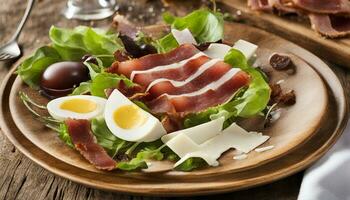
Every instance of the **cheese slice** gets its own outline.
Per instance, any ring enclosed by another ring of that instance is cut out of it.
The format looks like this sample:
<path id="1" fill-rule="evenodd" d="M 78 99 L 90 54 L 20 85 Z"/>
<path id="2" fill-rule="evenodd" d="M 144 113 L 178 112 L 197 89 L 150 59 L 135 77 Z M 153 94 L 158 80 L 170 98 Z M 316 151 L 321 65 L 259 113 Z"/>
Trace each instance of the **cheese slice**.
<path id="1" fill-rule="evenodd" d="M 181 135 L 187 135 L 194 142 L 199 145 L 205 142 L 211 138 L 219 134 L 220 134 L 221 130 L 222 130 L 225 119 L 224 117 L 220 117 L 220 118 L 193 127 L 186 129 L 170 133 L 170 134 L 165 135 L 161 138 L 162 142 L 166 144 L 169 141 L 175 138 L 176 136 Z"/>
<path id="2" fill-rule="evenodd" d="M 197 45 L 197 43 L 195 39 L 192 34 L 188 28 L 185 29 L 181 31 L 176 29 L 172 29 L 171 32 L 175 39 L 178 43 L 179 45 L 186 44 L 186 43 L 193 44 Z"/>
<path id="3" fill-rule="evenodd" d="M 242 52 L 245 56 L 247 59 L 248 61 L 251 57 L 252 58 L 256 51 L 258 47 L 258 46 L 254 44 L 244 40 L 239 40 L 234 44 L 233 48 L 238 50 Z"/>
<path id="4" fill-rule="evenodd" d="M 175 153 L 180 157 L 183 157 L 190 152 L 195 152 L 200 151 L 200 146 L 197 144 L 185 134 L 181 134 L 179 135 L 178 135 L 173 139 L 168 142 L 167 143 L 166 145 Z"/>
<path id="5" fill-rule="evenodd" d="M 213 43 L 209 45 L 208 49 L 207 49 L 204 51 L 203 51 L 207 56 L 211 58 L 215 58 L 219 59 L 224 60 L 225 55 L 232 49 L 232 47 L 228 45 L 219 43 Z"/>
<path id="6" fill-rule="evenodd" d="M 208 49 L 207 49 L 203 52 L 210 57 L 219 59 L 224 60 L 225 55 L 233 48 L 238 50 L 242 52 L 248 60 L 253 57 L 258 47 L 258 46 L 247 41 L 243 40 L 237 40 L 233 47 L 230 46 L 225 44 L 217 43 L 213 43 L 209 45 Z M 189 29 L 185 29 L 180 31 L 181 30 L 172 29 L 171 32 L 175 39 L 179 45 L 188 43 L 197 45 L 197 43 L 195 39 Z"/>
<path id="7" fill-rule="evenodd" d="M 248 153 L 268 140 L 270 136 L 265 136 L 260 133 L 254 132 L 248 132 L 234 123 L 229 127 L 223 131 L 219 130 L 216 134 L 210 134 L 209 127 L 216 124 L 213 121 L 188 129 L 176 132 L 171 136 L 165 137 L 167 138 L 163 140 L 164 136 L 163 135 L 162 142 L 167 141 L 166 145 L 176 153 L 181 159 L 175 163 L 174 167 L 176 167 L 182 163 L 189 158 L 197 157 L 202 159 L 206 161 L 209 165 L 214 166 L 218 166 L 218 160 L 221 154 L 232 148 L 236 149 L 245 153 Z M 219 118 L 220 119 L 223 123 L 224 118 Z M 209 138 L 205 142 L 204 138 Z M 193 142 L 195 138 L 197 142 Z M 215 129 L 210 129 L 212 132 Z"/>

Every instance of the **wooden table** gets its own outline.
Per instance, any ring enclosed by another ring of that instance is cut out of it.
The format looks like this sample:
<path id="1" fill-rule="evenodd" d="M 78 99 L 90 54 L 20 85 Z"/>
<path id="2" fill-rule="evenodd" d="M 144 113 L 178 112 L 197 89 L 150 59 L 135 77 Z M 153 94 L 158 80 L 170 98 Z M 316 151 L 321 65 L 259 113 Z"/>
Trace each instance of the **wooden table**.
<path id="1" fill-rule="evenodd" d="M 88 188 L 56 176 L 42 168 L 21 154 L 7 139 L 0 131 L 0 199 L 4 199 L 8 200 L 15 199 L 121 199 L 129 199 L 133 198 L 142 199 L 167 199 L 165 198 L 135 197 L 129 195 L 114 193 Z M 32 50 L 49 41 L 48 36 L 48 31 L 51 25 L 55 25 L 65 27 L 73 27 L 79 24 L 97 26 L 108 26 L 112 20 L 104 20 L 96 22 L 84 22 L 73 20 L 67 20 L 60 14 L 65 5 L 65 1 L 51 0 L 37 1 L 30 17 L 19 40 L 25 55 L 28 55 Z M 261 200 L 278 199 L 288 200 L 297 198 L 303 173 L 300 173 L 268 185 L 254 188 L 248 190 L 213 196 L 206 197 L 206 199 L 239 199 L 243 200 L 248 199 L 257 199 Z M 152 24 L 160 19 L 159 12 L 169 9 L 180 14 L 185 11 L 196 7 L 205 1 L 197 1 L 193 4 L 187 1 L 182 3 L 177 9 L 169 8 L 162 8 L 160 1 L 155 0 L 146 2 L 146 0 L 119 0 L 120 4 L 120 12 L 125 14 L 134 22 L 141 25 Z M 6 42 L 14 31 L 21 17 L 26 6 L 25 0 L 0 0 L 0 45 Z M 333 65 L 332 66 L 346 87 L 349 95 L 350 93 L 350 71 Z M 12 62 L 0 63 L 0 79 L 6 75 L 13 63 Z M 204 197 L 196 197 L 196 199 L 201 199 Z M 141 2 L 142 6 L 138 6 Z"/>

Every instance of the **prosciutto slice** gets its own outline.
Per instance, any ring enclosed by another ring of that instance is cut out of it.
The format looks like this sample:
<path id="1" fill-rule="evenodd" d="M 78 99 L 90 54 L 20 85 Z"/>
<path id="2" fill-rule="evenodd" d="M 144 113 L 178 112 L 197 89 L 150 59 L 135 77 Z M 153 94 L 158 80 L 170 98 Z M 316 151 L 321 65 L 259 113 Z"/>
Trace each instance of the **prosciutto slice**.
<path id="1" fill-rule="evenodd" d="M 141 57 L 141 58 L 119 63 L 117 73 L 130 77 L 131 80 L 141 86 L 143 90 L 134 94 L 128 89 L 117 88 L 124 94 L 131 99 L 136 98 L 144 102 L 151 110 L 155 114 L 169 114 L 176 116 L 205 110 L 206 108 L 222 104 L 228 101 L 238 89 L 248 84 L 250 79 L 249 75 L 238 68 L 234 68 L 220 59 L 219 58 L 213 59 L 197 49 L 193 44 L 184 44 L 169 53 Z M 165 120 L 165 124 L 172 125 L 169 120 Z M 124 66 L 122 71 L 120 66 Z"/>
<path id="2" fill-rule="evenodd" d="M 182 65 L 181 64 L 177 67 L 175 68 L 171 68 L 161 67 L 161 69 L 152 71 L 153 70 L 149 70 L 135 73 L 135 74 L 132 80 L 133 82 L 137 83 L 146 87 L 152 82 L 158 79 L 162 78 L 179 81 L 187 79 L 188 77 L 192 75 L 204 64 L 210 60 L 210 58 L 204 55 L 197 58 L 190 60 Z"/>
<path id="3" fill-rule="evenodd" d="M 338 16 L 322 14 L 309 14 L 310 21 L 314 30 L 325 36 L 332 38 L 338 37 L 342 37 L 348 35 L 350 35 L 350 17 Z"/>
<path id="4" fill-rule="evenodd" d="M 167 53 L 163 54 L 153 54 L 142 57 L 138 59 L 134 59 L 127 61 L 113 64 L 112 68 L 108 69 L 107 68 L 107 72 L 112 72 L 120 74 L 123 74 L 129 78 L 132 72 L 132 71 L 141 70 L 147 70 L 157 66 L 166 65 L 182 61 L 191 57 L 200 51 L 195 46 L 188 44 L 184 44 L 179 47 Z"/>
<path id="5" fill-rule="evenodd" d="M 199 73 L 193 75 L 187 79 L 183 81 L 176 81 L 160 79 L 155 84 L 151 84 L 148 90 L 153 97 L 157 97 L 163 94 L 173 95 L 177 95 L 191 93 L 197 91 L 211 83 L 217 81 L 226 73 L 232 69 L 231 66 L 221 61 L 217 61 L 213 63 L 212 62 L 211 66 L 201 73 L 198 71 Z"/>
<path id="6" fill-rule="evenodd" d="M 293 0 L 294 4 L 298 7 L 304 10 L 314 13 L 333 14 L 341 13 L 345 13 L 349 14 L 350 12 L 350 1 L 348 0 Z"/>
<path id="7" fill-rule="evenodd" d="M 197 92 L 179 95 L 162 95 L 152 101 L 147 103 L 147 104 L 153 113 L 166 113 L 170 114 L 174 113 L 181 113 L 186 114 L 191 113 L 198 112 L 210 107 L 222 104 L 226 102 L 231 99 L 235 91 L 249 83 L 249 75 L 242 71 L 236 73 L 232 73 L 232 77 L 230 77 L 224 82 L 217 85 L 201 92 L 204 88 Z"/>
<path id="8" fill-rule="evenodd" d="M 112 170 L 116 168 L 116 161 L 112 159 L 102 147 L 95 142 L 95 139 L 90 127 L 90 122 L 87 120 L 81 120 L 69 119 L 65 121 L 68 128 L 68 132 L 76 149 L 80 152 L 81 155 L 97 168 L 103 170 Z"/>

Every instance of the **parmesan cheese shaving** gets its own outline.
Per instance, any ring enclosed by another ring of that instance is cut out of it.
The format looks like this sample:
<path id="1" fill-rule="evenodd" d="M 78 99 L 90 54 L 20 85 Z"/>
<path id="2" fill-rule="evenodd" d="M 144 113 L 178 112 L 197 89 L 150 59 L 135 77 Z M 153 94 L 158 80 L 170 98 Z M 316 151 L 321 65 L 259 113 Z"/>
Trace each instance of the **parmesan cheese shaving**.
<path id="1" fill-rule="evenodd" d="M 189 158 L 194 157 L 198 157 L 204 159 L 210 166 L 218 166 L 218 162 L 217 159 L 226 151 L 233 148 L 245 153 L 248 153 L 268 140 L 270 136 L 265 136 L 260 133 L 246 131 L 235 123 L 226 129 L 215 133 L 210 132 L 216 129 L 210 128 L 218 122 L 214 120 L 213 121 L 194 127 L 173 133 L 171 136 L 162 136 L 162 142 L 167 141 L 166 145 L 176 153 L 181 159 L 173 165 L 176 167 Z M 224 118 L 219 118 L 220 119 L 223 123 Z M 197 143 L 199 141 L 203 143 Z M 194 142 L 194 140 L 198 141 Z"/>

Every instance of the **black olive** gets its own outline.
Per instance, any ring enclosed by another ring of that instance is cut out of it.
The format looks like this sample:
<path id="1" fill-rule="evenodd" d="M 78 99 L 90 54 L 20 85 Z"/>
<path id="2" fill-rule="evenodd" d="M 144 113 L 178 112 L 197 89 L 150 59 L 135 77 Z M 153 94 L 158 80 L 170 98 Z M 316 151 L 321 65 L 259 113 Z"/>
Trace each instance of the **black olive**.
<path id="1" fill-rule="evenodd" d="M 51 65 L 42 73 L 41 77 L 40 86 L 44 93 L 48 94 L 48 95 L 57 97 L 59 96 L 63 96 L 68 94 L 72 91 L 74 87 L 79 86 L 80 83 L 86 81 L 90 79 L 89 75 L 89 71 L 87 67 L 83 63 L 79 62 L 63 61 L 65 62 L 59 62 Z"/>
<path id="2" fill-rule="evenodd" d="M 273 53 L 275 54 L 272 54 L 269 60 L 272 67 L 277 70 L 284 70 L 288 68 L 291 64 L 291 60 L 289 56 L 285 55 L 280 55 L 282 54 Z"/>
<path id="3" fill-rule="evenodd" d="M 156 48 L 151 45 L 147 44 L 142 44 L 138 45 L 133 39 L 128 36 L 124 35 L 119 35 L 119 37 L 123 43 L 128 54 L 132 56 L 133 58 L 137 58 L 150 54 L 157 53 L 157 52 Z"/>

